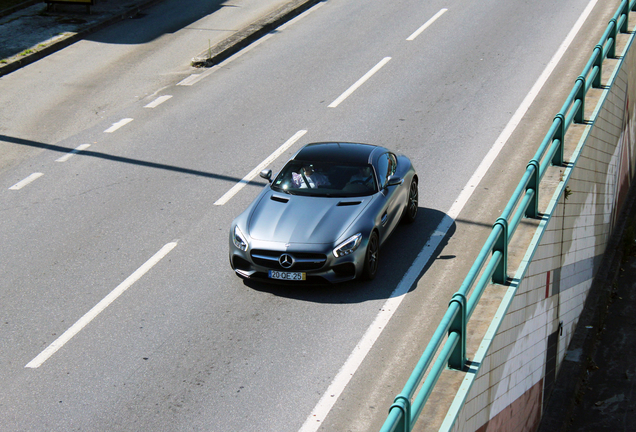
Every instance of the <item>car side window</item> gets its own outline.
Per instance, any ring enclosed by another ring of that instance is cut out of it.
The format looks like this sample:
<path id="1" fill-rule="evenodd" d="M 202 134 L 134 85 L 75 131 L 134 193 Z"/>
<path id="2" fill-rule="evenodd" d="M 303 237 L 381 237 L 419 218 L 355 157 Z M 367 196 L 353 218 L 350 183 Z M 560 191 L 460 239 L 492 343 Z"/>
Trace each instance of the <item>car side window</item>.
<path id="1" fill-rule="evenodd" d="M 379 157 L 378 164 L 378 178 L 380 185 L 381 189 L 385 187 L 389 176 L 393 175 L 396 171 L 397 165 L 397 159 L 395 155 L 391 153 L 385 153 Z"/>

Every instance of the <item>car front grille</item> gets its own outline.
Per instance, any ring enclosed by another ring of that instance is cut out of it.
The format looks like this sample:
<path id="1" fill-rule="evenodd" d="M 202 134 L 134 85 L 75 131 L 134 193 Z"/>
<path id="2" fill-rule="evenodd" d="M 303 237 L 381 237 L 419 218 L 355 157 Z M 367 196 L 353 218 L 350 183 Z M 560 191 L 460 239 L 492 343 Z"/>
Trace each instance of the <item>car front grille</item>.
<path id="1" fill-rule="evenodd" d="M 287 271 L 302 271 L 317 270 L 324 266 L 327 257 L 324 254 L 312 253 L 286 252 L 263 250 L 256 249 L 251 251 L 251 257 L 254 263 L 269 269 Z M 293 265 L 290 267 L 283 267 L 280 263 L 281 255 L 290 255 L 293 260 Z"/>

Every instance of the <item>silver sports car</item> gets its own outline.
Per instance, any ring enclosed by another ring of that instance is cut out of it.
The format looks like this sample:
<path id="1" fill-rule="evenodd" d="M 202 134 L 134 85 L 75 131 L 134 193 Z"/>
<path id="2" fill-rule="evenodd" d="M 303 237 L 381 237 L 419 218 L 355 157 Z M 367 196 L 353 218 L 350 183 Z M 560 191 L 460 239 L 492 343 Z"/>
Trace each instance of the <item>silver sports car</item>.
<path id="1" fill-rule="evenodd" d="M 270 182 L 248 208 L 231 223 L 229 243 L 229 258 L 232 267 L 240 277 L 272 282 L 281 281 L 341 282 L 357 278 L 374 279 L 378 268 L 380 247 L 400 221 L 413 222 L 418 210 L 418 177 L 409 159 L 382 147 L 367 144 L 327 142 L 308 144 L 297 152 L 273 180 L 271 170 L 264 170 L 259 175 Z"/>

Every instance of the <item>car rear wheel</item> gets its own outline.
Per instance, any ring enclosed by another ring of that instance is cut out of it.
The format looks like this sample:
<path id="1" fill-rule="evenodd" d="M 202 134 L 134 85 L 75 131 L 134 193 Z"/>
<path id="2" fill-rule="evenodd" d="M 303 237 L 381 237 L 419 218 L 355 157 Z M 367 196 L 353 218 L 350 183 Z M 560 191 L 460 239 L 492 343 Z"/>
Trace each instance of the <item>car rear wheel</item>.
<path id="1" fill-rule="evenodd" d="M 378 267 L 379 251 L 379 238 L 377 233 L 373 231 L 369 239 L 366 252 L 365 259 L 365 264 L 363 272 L 363 278 L 366 280 L 371 280 L 375 278 L 377 271 Z"/>
<path id="2" fill-rule="evenodd" d="M 410 223 L 414 222 L 418 211 L 418 185 L 417 181 L 414 177 L 410 184 L 409 191 L 408 200 L 403 219 L 405 223 Z"/>

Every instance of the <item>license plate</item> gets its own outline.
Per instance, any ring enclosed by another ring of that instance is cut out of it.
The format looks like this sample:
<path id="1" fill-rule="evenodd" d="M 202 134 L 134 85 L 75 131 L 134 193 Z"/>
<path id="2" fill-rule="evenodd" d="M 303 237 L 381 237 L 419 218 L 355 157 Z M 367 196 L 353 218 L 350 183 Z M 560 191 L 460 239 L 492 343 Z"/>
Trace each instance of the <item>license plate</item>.
<path id="1" fill-rule="evenodd" d="M 285 272 L 269 270 L 269 278 L 281 280 L 300 281 L 306 280 L 306 273 L 302 272 Z"/>

